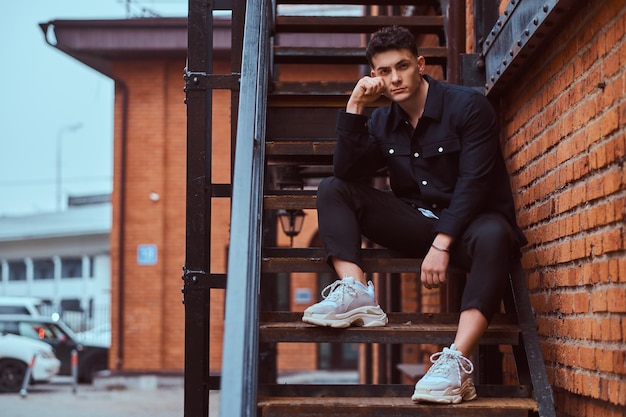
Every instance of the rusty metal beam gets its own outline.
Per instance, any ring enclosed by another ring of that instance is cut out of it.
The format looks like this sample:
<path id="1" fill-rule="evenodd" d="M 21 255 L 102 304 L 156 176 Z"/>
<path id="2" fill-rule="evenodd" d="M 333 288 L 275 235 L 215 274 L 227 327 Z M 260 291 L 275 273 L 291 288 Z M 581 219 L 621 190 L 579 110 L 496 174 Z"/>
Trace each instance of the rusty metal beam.
<path id="1" fill-rule="evenodd" d="M 561 23 L 565 21 L 569 15 L 569 11 L 577 8 L 582 0 L 511 0 L 491 31 L 487 36 L 483 45 L 482 52 L 485 61 L 486 79 L 485 89 L 487 95 L 496 95 L 500 94 L 532 57 L 535 50 L 541 45 L 543 40 L 559 30 Z"/>

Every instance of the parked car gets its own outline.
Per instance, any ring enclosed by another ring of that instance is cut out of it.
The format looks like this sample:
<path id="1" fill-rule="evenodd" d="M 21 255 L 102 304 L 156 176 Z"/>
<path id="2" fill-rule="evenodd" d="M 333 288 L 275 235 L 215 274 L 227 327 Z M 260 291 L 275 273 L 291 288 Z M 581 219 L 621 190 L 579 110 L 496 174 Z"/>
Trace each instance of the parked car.
<path id="1" fill-rule="evenodd" d="M 57 375 L 60 369 L 60 361 L 55 355 L 51 346 L 46 343 L 21 336 L 10 334 L 0 332 L 0 392 L 19 392 L 23 384 L 27 371 L 29 365 L 35 356 L 35 360 L 30 377 L 29 384 L 48 383 L 53 376 Z"/>
<path id="2" fill-rule="evenodd" d="M 57 356 L 61 362 L 60 375 L 72 375 L 71 360 L 71 351 L 76 349 L 78 357 L 78 382 L 92 383 L 94 374 L 98 371 L 108 369 L 108 361 L 109 347 L 82 342 L 74 332 L 62 321 L 44 317 L 0 315 L 0 332 L 11 333 L 27 337 L 45 342 L 52 346 Z"/>
<path id="3" fill-rule="evenodd" d="M 33 297 L 8 297 L 2 296 L 0 299 L 0 315 L 25 315 L 38 316 L 42 315 L 42 309 L 45 303 L 41 299 Z"/>
<path id="4" fill-rule="evenodd" d="M 109 347 L 111 343 L 111 327 L 109 323 L 97 326 L 90 329 L 82 332 L 78 332 L 77 335 L 81 341 L 80 342 Z"/>

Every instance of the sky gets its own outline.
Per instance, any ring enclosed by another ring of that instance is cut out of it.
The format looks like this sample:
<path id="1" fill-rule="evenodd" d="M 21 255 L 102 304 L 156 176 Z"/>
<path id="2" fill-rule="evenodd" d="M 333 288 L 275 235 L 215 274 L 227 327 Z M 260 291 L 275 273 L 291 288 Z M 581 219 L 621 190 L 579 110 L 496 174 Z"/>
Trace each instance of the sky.
<path id="1" fill-rule="evenodd" d="M 67 209 L 67 197 L 110 193 L 112 189 L 113 155 L 113 99 L 114 85 L 112 80 L 47 44 L 39 24 L 58 19 L 120 19 L 158 14 L 164 17 L 183 17 L 187 15 L 188 0 L 77 0 L 2 0 L 0 13 L 0 216 L 20 216 Z M 57 162 L 61 162 L 60 176 L 57 169 Z"/>

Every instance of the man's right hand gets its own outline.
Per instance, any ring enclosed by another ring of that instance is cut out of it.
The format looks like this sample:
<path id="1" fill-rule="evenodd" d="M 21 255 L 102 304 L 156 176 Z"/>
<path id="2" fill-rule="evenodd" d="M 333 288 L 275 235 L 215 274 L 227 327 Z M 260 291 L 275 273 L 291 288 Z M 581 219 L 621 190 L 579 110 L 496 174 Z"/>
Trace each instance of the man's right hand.
<path id="1" fill-rule="evenodd" d="M 346 113 L 362 114 L 367 106 L 373 103 L 381 97 L 379 96 L 384 95 L 386 90 L 385 83 L 381 77 L 375 77 L 365 76 L 360 79 L 354 88 L 346 106 Z"/>

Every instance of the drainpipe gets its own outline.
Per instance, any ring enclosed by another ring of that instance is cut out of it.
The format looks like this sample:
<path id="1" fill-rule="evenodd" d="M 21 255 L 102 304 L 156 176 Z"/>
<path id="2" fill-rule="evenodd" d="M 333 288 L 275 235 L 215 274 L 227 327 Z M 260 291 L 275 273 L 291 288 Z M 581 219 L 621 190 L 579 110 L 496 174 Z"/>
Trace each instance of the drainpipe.
<path id="1" fill-rule="evenodd" d="M 124 356 L 124 334 L 125 288 L 124 283 L 125 247 L 124 243 L 125 229 L 126 186 L 127 170 L 127 152 L 128 110 L 129 94 L 127 85 L 120 80 L 115 80 L 115 86 L 117 91 L 118 87 L 122 97 L 121 143 L 120 162 L 119 221 L 118 244 L 118 344 L 116 364 L 116 368 L 118 371 L 122 369 Z"/>
<path id="2" fill-rule="evenodd" d="M 125 260 L 124 251 L 126 192 L 127 164 L 128 111 L 129 93 L 127 85 L 121 79 L 116 78 L 108 61 L 74 51 L 57 42 L 54 33 L 54 22 L 48 22 L 39 25 L 43 32 L 46 43 L 81 62 L 102 74 L 112 79 L 115 83 L 115 91 L 120 93 L 122 98 L 121 132 L 120 171 L 119 225 L 118 248 L 118 323 L 117 327 L 118 337 L 118 345 L 115 363 L 115 367 L 118 371 L 122 369 L 124 356 L 124 309 L 125 301 L 124 292 L 125 288 L 124 269 Z"/>

